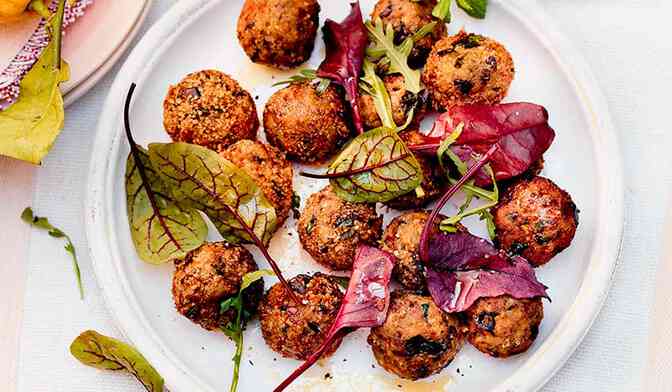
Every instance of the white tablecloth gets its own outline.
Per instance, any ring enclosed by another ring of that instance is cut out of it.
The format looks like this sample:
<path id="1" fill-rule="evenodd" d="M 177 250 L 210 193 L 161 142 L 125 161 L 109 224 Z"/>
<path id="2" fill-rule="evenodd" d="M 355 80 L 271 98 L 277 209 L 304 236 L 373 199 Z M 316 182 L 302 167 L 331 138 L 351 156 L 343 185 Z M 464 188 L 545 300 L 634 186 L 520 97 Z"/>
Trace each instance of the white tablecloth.
<path id="1" fill-rule="evenodd" d="M 608 100 L 620 137 L 625 161 L 627 217 L 622 260 L 616 272 L 613 288 L 604 309 L 583 343 L 567 364 L 545 387 L 544 391 L 641 391 L 642 372 L 646 362 L 650 312 L 656 267 L 661 251 L 662 235 L 672 177 L 672 138 L 667 117 L 672 109 L 668 91 L 672 86 L 672 37 L 669 19 L 672 14 L 672 4 L 663 0 L 539 0 L 543 6 L 572 40 L 591 65 Z M 79 300 L 69 260 L 60 243 L 37 231 L 31 231 L 28 270 L 18 372 L 18 391 L 140 391 L 141 387 L 131 378 L 121 373 L 102 372 L 80 365 L 68 353 L 68 345 L 78 333 L 86 329 L 94 329 L 113 336 L 119 336 L 94 279 L 84 234 L 82 213 L 88 162 L 95 133 L 97 117 L 118 66 L 94 89 L 67 110 L 65 130 L 36 176 L 33 206 L 40 215 L 46 215 L 71 235 L 79 254 L 86 295 L 85 302 Z M 157 20 L 172 4 L 172 0 L 157 0 L 145 24 L 145 29 Z"/>

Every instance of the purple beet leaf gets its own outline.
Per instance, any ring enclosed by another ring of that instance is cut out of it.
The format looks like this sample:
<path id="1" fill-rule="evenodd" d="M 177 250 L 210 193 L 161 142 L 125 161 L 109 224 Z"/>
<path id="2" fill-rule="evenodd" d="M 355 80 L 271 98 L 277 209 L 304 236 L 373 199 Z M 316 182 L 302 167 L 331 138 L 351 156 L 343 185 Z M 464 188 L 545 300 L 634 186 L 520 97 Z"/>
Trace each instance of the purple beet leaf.
<path id="1" fill-rule="evenodd" d="M 327 348 L 331 346 L 332 342 L 340 338 L 352 329 L 364 327 L 372 327 L 380 325 L 385 321 L 389 305 L 390 295 L 389 283 L 393 266 L 393 256 L 386 252 L 370 246 L 360 245 L 356 253 L 353 270 L 345 296 L 335 320 L 330 329 L 324 342 L 308 359 L 274 390 L 274 392 L 282 391 L 317 361 Z"/>
<path id="2" fill-rule="evenodd" d="M 454 143 L 449 147 L 467 166 L 471 166 L 478 155 L 482 155 L 494 145 L 499 147 L 498 151 L 493 155 L 489 163 L 497 180 L 503 180 L 523 174 L 535 161 L 539 160 L 554 140 L 555 133 L 548 123 L 548 113 L 544 107 L 530 103 L 508 103 L 496 105 L 465 105 L 452 107 L 437 119 L 432 130 L 426 136 L 426 141 L 409 147 L 412 151 L 435 153 L 444 139 L 449 136 L 459 124 L 463 124 L 462 132 Z M 477 186 L 486 186 L 491 184 L 492 180 L 489 174 L 482 170 L 473 177 Z"/>
<path id="3" fill-rule="evenodd" d="M 368 41 L 367 31 L 364 25 L 359 2 L 351 3 L 351 12 L 340 24 L 330 19 L 326 20 L 323 30 L 323 34 L 326 47 L 326 58 L 319 66 L 317 75 L 332 80 L 343 87 L 346 93 L 346 98 L 350 106 L 354 124 L 359 134 L 363 133 L 363 126 L 357 101 L 359 76 L 362 69 L 365 52 Z"/>
<path id="4" fill-rule="evenodd" d="M 506 294 L 518 299 L 541 297 L 548 298 L 545 286 L 537 280 L 534 270 L 527 260 L 519 256 L 511 256 L 497 249 L 486 240 L 464 231 L 449 234 L 438 232 L 433 232 L 430 240 L 429 261 L 426 265 L 427 271 L 427 280 L 429 291 L 435 303 L 446 312 L 461 312 L 467 309 L 480 297 L 494 297 Z"/>

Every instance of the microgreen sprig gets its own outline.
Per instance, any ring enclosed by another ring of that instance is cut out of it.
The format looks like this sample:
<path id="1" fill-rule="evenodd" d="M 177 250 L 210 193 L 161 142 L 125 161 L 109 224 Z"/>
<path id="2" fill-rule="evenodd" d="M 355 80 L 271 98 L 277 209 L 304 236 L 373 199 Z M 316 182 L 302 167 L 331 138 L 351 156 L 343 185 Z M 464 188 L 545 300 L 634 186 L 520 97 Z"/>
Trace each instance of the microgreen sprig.
<path id="1" fill-rule="evenodd" d="M 409 125 L 413 118 L 415 107 L 408 111 L 406 122 L 400 126 L 395 123 L 389 93 L 382 79 L 375 73 L 375 65 L 367 59 L 365 59 L 363 65 L 364 76 L 360 80 L 359 88 L 372 97 L 375 108 L 378 115 L 381 120 L 382 126 L 391 129 L 396 129 L 398 133 L 403 130 Z"/>
<path id="2" fill-rule="evenodd" d="M 432 15 L 437 18 L 446 23 L 451 23 L 451 14 L 450 10 L 451 4 L 451 0 L 439 0 L 435 7 L 433 8 Z"/>
<path id="3" fill-rule="evenodd" d="M 299 71 L 298 75 L 294 75 L 285 80 L 274 83 L 273 86 L 277 86 L 293 84 L 298 83 L 309 82 L 313 82 L 317 83 L 316 91 L 320 96 L 328 88 L 331 81 L 328 79 L 317 76 L 317 71 L 312 69 L 304 69 Z"/>
<path id="4" fill-rule="evenodd" d="M 274 275 L 273 271 L 265 269 L 248 273 L 243 276 L 240 289 L 236 295 L 221 302 L 220 307 L 220 312 L 223 313 L 231 309 L 236 310 L 236 315 L 235 322 L 229 322 L 226 326 L 222 327 L 222 331 L 232 340 L 235 342 L 236 350 L 232 359 L 234 363 L 233 376 L 230 388 L 230 392 L 236 392 L 239 379 L 240 365 L 242 357 L 243 343 L 243 334 L 247 323 L 251 317 L 250 313 L 244 309 L 243 294 L 246 289 L 265 275 Z"/>
<path id="5" fill-rule="evenodd" d="M 492 178 L 493 190 L 491 191 L 475 186 L 473 179 L 462 185 L 461 189 L 465 194 L 466 198 L 464 203 L 459 207 L 456 215 L 447 218 L 441 221 L 440 226 L 441 230 L 448 233 L 453 233 L 457 231 L 457 224 L 467 217 L 475 215 L 479 215 L 480 219 L 485 220 L 491 240 L 495 235 L 493 218 L 489 210 L 498 204 L 499 200 L 499 192 L 495 177 L 494 172 L 489 164 L 484 164 L 483 169 L 487 171 Z M 449 148 L 460 136 L 464 127 L 464 123 L 460 123 L 442 142 L 437 151 L 438 160 L 446 175 L 450 184 L 455 185 L 459 181 L 450 176 L 450 171 L 445 166 L 444 157 L 448 157 L 453 163 L 461 176 L 464 176 L 468 169 L 467 165 Z M 482 199 L 486 201 L 483 205 L 477 207 L 471 208 L 471 204 L 474 199 Z"/>
<path id="6" fill-rule="evenodd" d="M 84 299 L 84 294 L 79 265 L 75 249 L 70 237 L 61 230 L 50 223 L 46 217 L 41 217 L 34 215 L 32 210 L 30 207 L 26 207 L 21 214 L 21 219 L 33 227 L 46 230 L 51 237 L 56 238 L 65 238 L 66 240 L 65 250 L 70 254 L 73 262 L 73 268 L 81 299 Z"/>
<path id="7" fill-rule="evenodd" d="M 484 19 L 487 11 L 488 0 L 456 0 L 457 5 L 469 15 L 478 19 Z M 450 11 L 452 0 L 439 0 L 435 7 L 433 8 L 432 15 L 437 18 L 446 23 L 451 23 L 451 11 Z"/>

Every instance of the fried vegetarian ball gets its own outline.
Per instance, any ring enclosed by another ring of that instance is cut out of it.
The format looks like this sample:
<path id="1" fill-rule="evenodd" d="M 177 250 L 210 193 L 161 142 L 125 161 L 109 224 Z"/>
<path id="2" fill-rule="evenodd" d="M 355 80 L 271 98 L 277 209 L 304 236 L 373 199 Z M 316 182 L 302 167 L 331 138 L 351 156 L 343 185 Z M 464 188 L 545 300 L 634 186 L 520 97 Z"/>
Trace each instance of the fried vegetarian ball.
<path id="1" fill-rule="evenodd" d="M 496 237 L 495 242 L 501 248 L 513 254 L 519 254 L 536 266 L 540 266 L 546 263 L 557 254 L 569 246 L 575 234 L 578 224 L 578 211 L 569 194 L 550 180 L 540 176 L 536 176 L 529 179 L 523 179 L 507 189 L 499 203 L 492 211 L 494 219 Z"/>
<path id="2" fill-rule="evenodd" d="M 396 291 L 391 294 L 391 301 L 386 321 L 383 325 L 372 328 L 367 340 L 371 346 L 377 362 L 384 368 L 402 378 L 414 380 L 427 377 L 439 372 L 451 362 L 463 345 L 464 337 L 463 329 L 458 318 L 439 309 L 434 303 L 431 297 L 419 295 L 403 291 Z"/>
<path id="3" fill-rule="evenodd" d="M 228 75 L 216 70 L 203 70 L 188 75 L 176 85 L 171 86 L 163 103 L 164 111 L 164 126 L 173 141 L 197 144 L 216 151 L 220 151 L 239 140 L 248 139 L 255 139 L 259 123 L 255 105 L 250 94 Z"/>
<path id="4" fill-rule="evenodd" d="M 288 86 L 278 91 L 271 96 L 264 110 L 264 125 L 267 139 L 270 143 L 286 153 L 289 159 L 304 163 L 310 163 L 323 162 L 344 145 L 351 133 L 346 120 L 346 111 L 340 95 L 335 87 L 331 84 L 324 92 L 319 93 L 316 86 L 310 83 L 296 83 Z"/>
<path id="5" fill-rule="evenodd" d="M 391 24 L 394 31 L 394 42 L 398 45 L 402 43 L 407 37 L 411 36 L 417 32 L 423 27 L 429 23 L 436 22 L 436 24 L 431 32 L 421 39 L 415 42 L 411 53 L 409 57 L 409 65 L 415 68 L 419 68 L 423 65 L 435 42 L 446 35 L 446 26 L 442 21 L 432 16 L 432 11 L 436 5 L 437 0 L 378 0 L 371 15 L 371 20 L 381 19 L 385 25 Z"/>
<path id="6" fill-rule="evenodd" d="M 419 252 L 419 244 L 422 231 L 425 224 L 429 216 L 429 211 L 420 211 L 406 212 L 394 218 L 386 228 L 381 241 L 381 248 L 395 256 L 395 264 L 393 270 L 393 277 L 406 289 L 419 292 L 426 292 L 427 288 L 424 265 L 420 259 Z M 435 221 L 440 222 L 443 217 L 439 216 Z"/>
<path id="7" fill-rule="evenodd" d="M 532 299 L 516 299 L 506 295 L 496 297 L 479 298 L 467 311 L 468 323 L 468 339 L 471 344 L 480 351 L 497 358 L 504 358 L 524 352 L 531 346 L 538 335 L 539 327 L 543 317 L 543 305 L 540 298 Z"/>
<path id="8" fill-rule="evenodd" d="M 335 319 L 341 304 L 343 296 L 338 284 L 330 277 L 319 272 L 311 276 L 302 274 L 293 278 L 288 282 L 302 304 L 296 304 L 281 283 L 275 284 L 265 295 L 259 308 L 260 321 L 263 338 L 269 347 L 284 357 L 305 360 L 323 343 L 329 330 Z M 322 356 L 327 357 L 332 354 L 342 342 L 338 338 L 328 350 Z"/>
<path id="9" fill-rule="evenodd" d="M 316 0 L 246 0 L 238 20 L 237 31 L 239 42 L 251 61 L 280 68 L 289 68 L 294 67 L 308 60 L 313 49 L 319 22 L 319 16 L 320 6 Z"/>
<path id="10" fill-rule="evenodd" d="M 394 123 L 400 126 L 406 123 L 410 113 L 414 108 L 413 115 L 413 119 L 421 118 L 424 112 L 427 99 L 426 93 L 424 90 L 418 95 L 406 90 L 403 76 L 398 74 L 393 74 L 383 77 L 383 81 L 390 98 Z M 383 126 L 375 107 L 373 97 L 367 94 L 361 94 L 358 100 L 358 103 L 363 124 L 365 129 L 374 129 Z"/>
<path id="11" fill-rule="evenodd" d="M 495 104 L 500 102 L 506 95 L 514 76 L 514 64 L 511 56 L 504 46 L 492 39 L 479 35 L 460 31 L 458 34 L 444 38 L 435 44 L 429 57 L 421 78 L 429 92 L 435 109 L 445 110 L 455 105 L 464 104 Z"/>
<path id="12" fill-rule="evenodd" d="M 319 263 L 333 270 L 348 270 L 352 268 L 357 247 L 360 243 L 375 245 L 382 234 L 382 228 L 383 218 L 376 213 L 375 206 L 370 204 L 347 202 L 337 196 L 329 185 L 319 192 L 311 195 L 308 199 L 299 219 L 297 228 L 303 248 Z"/>
<path id="13" fill-rule="evenodd" d="M 444 175 L 434 155 L 430 156 L 423 154 L 414 154 L 421 167 L 423 176 L 423 181 L 421 182 L 422 192 L 421 197 L 414 191 L 410 192 L 388 201 L 384 204 L 389 207 L 399 210 L 417 209 L 425 206 L 432 201 L 438 198 L 443 193 L 446 183 Z M 422 143 L 424 141 L 420 133 L 415 130 L 409 130 L 399 134 L 401 138 L 409 145 Z"/>
<path id="14" fill-rule="evenodd" d="M 224 313 L 220 313 L 220 305 L 222 301 L 238 294 L 243 276 L 247 273 L 257 271 L 257 266 L 250 252 L 242 246 L 230 244 L 226 242 L 215 242 L 204 244 L 198 248 L 188 253 L 184 260 L 177 262 L 172 284 L 172 292 L 176 309 L 183 315 L 208 330 L 215 330 L 226 325 L 236 317 L 236 312 L 233 308 Z M 263 294 L 263 280 L 259 280 L 246 289 L 243 294 L 244 307 L 249 313 L 254 313 Z"/>
<path id="15" fill-rule="evenodd" d="M 284 154 L 274 147 L 258 141 L 242 140 L 222 151 L 221 155 L 245 171 L 261 188 L 264 195 L 275 208 L 277 219 L 277 227 L 281 227 L 289 215 L 292 205 L 293 189 L 292 185 L 293 171 L 291 163 L 285 158 Z"/>

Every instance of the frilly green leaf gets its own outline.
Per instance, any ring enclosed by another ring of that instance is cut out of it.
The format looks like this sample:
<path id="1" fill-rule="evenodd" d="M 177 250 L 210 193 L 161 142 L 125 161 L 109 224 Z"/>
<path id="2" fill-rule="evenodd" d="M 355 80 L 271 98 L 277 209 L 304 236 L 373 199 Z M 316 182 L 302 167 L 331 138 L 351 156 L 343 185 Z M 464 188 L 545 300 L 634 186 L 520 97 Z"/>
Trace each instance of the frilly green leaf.
<path id="1" fill-rule="evenodd" d="M 375 59 L 379 59 L 384 56 L 389 64 L 388 74 L 399 73 L 404 77 L 406 90 L 415 94 L 419 93 L 422 89 L 420 81 L 420 71 L 412 69 L 408 64 L 408 59 L 414 44 L 412 35 L 408 37 L 399 45 L 394 45 L 394 30 L 391 24 L 385 25 L 379 18 L 373 22 L 367 21 L 365 25 L 369 34 L 370 41 L 370 45 L 367 49 L 367 55 Z"/>
<path id="2" fill-rule="evenodd" d="M 204 212 L 213 222 L 222 236 L 228 241 L 234 243 L 246 242 L 260 245 L 267 244 L 275 230 L 277 220 L 275 210 L 253 179 L 238 167 L 215 152 L 200 146 L 184 143 L 154 143 L 149 145 L 149 157 L 152 165 L 174 196 L 181 204 Z"/>
<path id="3" fill-rule="evenodd" d="M 395 131 L 387 128 L 377 128 L 358 136 L 349 143 L 329 167 L 327 174 L 335 193 L 344 200 L 355 202 L 385 202 L 412 191 L 419 186 L 423 178 L 421 166 Z"/>
<path id="4" fill-rule="evenodd" d="M 85 365 L 104 370 L 125 370 L 131 373 L 144 386 L 147 391 L 154 392 L 163 392 L 164 380 L 140 352 L 131 346 L 116 339 L 105 336 L 90 330 L 82 333 L 71 343 L 70 350 L 71 354 L 78 360 Z"/>
<path id="5" fill-rule="evenodd" d="M 147 151 L 136 145 L 140 162 L 135 161 L 133 153 L 129 153 L 126 168 L 126 190 L 127 212 L 132 239 L 138 254 L 143 261 L 154 264 L 158 264 L 176 259 L 181 259 L 190 251 L 197 248 L 205 241 L 207 234 L 207 225 L 197 210 L 183 206 L 175 201 L 158 174 L 152 168 Z"/>

